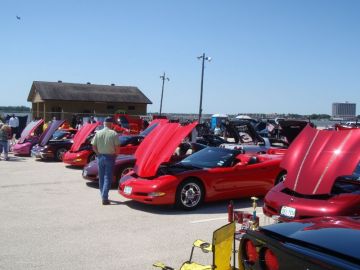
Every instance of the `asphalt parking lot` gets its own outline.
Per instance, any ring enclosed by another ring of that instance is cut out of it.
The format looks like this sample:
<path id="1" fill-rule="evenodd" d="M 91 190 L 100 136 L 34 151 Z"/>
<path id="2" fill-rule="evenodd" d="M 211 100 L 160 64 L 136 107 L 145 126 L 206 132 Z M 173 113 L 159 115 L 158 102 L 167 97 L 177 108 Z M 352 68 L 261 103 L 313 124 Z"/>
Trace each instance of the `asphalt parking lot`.
<path id="1" fill-rule="evenodd" d="M 152 269 L 152 263 L 159 260 L 177 268 L 188 258 L 192 242 L 196 239 L 211 240 L 213 230 L 227 223 L 227 202 L 206 204 L 191 213 L 167 207 L 143 205 L 123 198 L 114 190 L 110 191 L 111 206 L 102 206 L 97 185 L 89 185 L 81 176 L 81 170 L 67 167 L 63 163 L 38 161 L 28 157 L 15 157 L 11 155 L 11 161 L 0 161 L 0 211 L 1 215 L 0 230 L 0 269 L 124 269 L 129 270 Z M 246 208 L 251 211 L 251 199 L 235 200 L 236 208 Z M 206 263 L 211 263 L 211 255 L 204 255 L 199 251 L 200 260 Z M 262 217 L 261 207 L 258 207 L 262 225 L 271 221 Z"/>

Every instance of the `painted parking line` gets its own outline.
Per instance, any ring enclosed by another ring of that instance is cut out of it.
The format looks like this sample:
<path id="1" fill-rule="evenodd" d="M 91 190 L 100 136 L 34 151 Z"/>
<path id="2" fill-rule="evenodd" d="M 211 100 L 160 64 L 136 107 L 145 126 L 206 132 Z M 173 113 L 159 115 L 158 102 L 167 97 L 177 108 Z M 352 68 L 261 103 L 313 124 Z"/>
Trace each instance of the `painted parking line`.
<path id="1" fill-rule="evenodd" d="M 192 224 L 198 223 L 209 222 L 219 220 L 224 220 L 228 219 L 227 215 L 226 217 L 222 217 L 207 219 L 192 221 L 189 222 Z"/>

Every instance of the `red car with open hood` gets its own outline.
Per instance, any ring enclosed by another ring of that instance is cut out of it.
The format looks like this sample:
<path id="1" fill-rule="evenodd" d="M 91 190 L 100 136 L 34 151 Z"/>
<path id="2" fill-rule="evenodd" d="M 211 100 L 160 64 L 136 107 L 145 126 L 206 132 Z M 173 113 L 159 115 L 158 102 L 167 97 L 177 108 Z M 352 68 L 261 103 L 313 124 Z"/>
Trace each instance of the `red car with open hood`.
<path id="1" fill-rule="evenodd" d="M 91 161 L 95 159 L 96 156 L 94 152 L 90 143 L 90 136 L 98 126 L 102 125 L 99 121 L 95 123 L 86 124 L 77 132 L 73 139 L 73 143 L 69 151 L 66 152 L 63 157 L 63 162 L 70 165 L 75 166 L 80 166 L 80 167 L 84 166 Z"/>
<path id="2" fill-rule="evenodd" d="M 291 145 L 280 166 L 287 171 L 286 180 L 273 188 L 269 192 L 265 197 L 263 211 L 268 216 L 279 215 L 279 219 L 284 221 L 293 220 L 298 220 L 303 218 L 330 215 L 360 215 L 360 129 L 340 130 L 320 130 L 307 126 Z"/>
<path id="3" fill-rule="evenodd" d="M 159 127 L 146 137 L 135 153 L 136 160 L 134 171 L 120 178 L 119 193 L 125 197 L 142 203 L 159 205 L 164 204 L 176 205 L 180 208 L 188 210 L 194 209 L 204 201 L 211 201 L 250 196 L 263 196 L 275 183 L 281 179 L 282 173 L 279 165 L 283 155 L 263 155 L 255 154 L 251 155 L 241 154 L 241 150 L 236 150 L 213 147 L 207 147 L 191 155 L 177 163 L 169 163 L 177 147 L 181 142 L 193 129 L 197 122 L 186 125 L 182 125 L 178 123 L 168 123 Z"/>

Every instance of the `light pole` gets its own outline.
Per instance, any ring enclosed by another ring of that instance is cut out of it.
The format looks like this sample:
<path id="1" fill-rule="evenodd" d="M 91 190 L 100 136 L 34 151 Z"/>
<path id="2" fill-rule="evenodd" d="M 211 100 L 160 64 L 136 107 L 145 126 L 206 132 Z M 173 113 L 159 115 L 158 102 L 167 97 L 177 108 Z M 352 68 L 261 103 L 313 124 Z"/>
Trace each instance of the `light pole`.
<path id="1" fill-rule="evenodd" d="M 164 74 L 161 76 L 160 77 L 162 80 L 162 90 L 161 95 L 160 110 L 160 115 L 161 117 L 162 109 L 162 104 L 163 98 L 164 86 L 165 80 L 169 80 L 167 81 L 171 80 L 167 77 L 166 76 L 165 71 Z"/>
<path id="2" fill-rule="evenodd" d="M 202 104 L 203 88 L 204 70 L 205 59 L 206 60 L 210 62 L 211 61 L 211 57 L 205 56 L 205 53 L 203 53 L 202 56 L 197 57 L 199 60 L 202 59 L 202 66 L 201 81 L 201 85 L 200 98 L 199 113 L 198 120 L 199 124 L 201 122 L 202 110 Z"/>

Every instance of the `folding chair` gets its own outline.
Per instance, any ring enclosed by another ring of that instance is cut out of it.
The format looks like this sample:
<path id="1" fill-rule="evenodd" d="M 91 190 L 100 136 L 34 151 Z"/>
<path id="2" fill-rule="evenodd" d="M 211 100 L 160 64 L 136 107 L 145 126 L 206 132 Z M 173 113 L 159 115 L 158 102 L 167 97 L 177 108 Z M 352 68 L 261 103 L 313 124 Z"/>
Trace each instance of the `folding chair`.
<path id="1" fill-rule="evenodd" d="M 231 260 L 234 238 L 235 228 L 235 224 L 236 223 L 232 222 L 214 231 L 213 235 L 212 244 L 201 240 L 196 240 L 193 244 L 189 260 L 183 263 L 180 270 L 214 270 L 212 269 L 221 270 L 232 270 Z M 211 252 L 213 253 L 212 265 L 203 265 L 192 261 L 193 253 L 195 248 L 200 248 L 204 253 Z M 158 267 L 164 270 L 176 270 L 160 262 L 156 262 L 153 266 Z"/>

